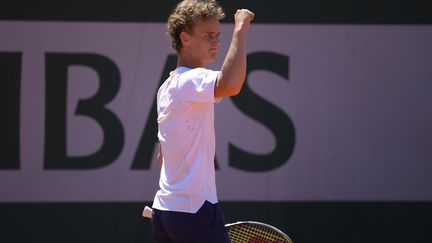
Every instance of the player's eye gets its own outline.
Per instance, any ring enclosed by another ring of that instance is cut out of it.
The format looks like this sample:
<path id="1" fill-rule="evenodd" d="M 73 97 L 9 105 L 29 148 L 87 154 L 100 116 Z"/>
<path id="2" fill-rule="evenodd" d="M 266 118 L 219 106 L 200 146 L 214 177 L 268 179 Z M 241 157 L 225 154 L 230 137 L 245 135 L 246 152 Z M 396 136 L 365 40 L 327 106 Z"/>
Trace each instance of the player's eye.
<path id="1" fill-rule="evenodd" d="M 209 40 L 217 40 L 219 37 L 220 33 L 216 33 L 218 34 L 209 34 L 208 36 Z"/>

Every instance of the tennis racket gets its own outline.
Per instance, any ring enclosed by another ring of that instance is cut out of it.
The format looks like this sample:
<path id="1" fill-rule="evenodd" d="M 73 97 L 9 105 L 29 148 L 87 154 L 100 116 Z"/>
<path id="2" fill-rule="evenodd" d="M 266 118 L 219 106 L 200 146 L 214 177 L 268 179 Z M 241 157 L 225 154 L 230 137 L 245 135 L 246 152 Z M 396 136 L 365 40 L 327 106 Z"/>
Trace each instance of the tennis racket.
<path id="1" fill-rule="evenodd" d="M 294 243 L 285 233 L 273 226 L 264 223 L 252 221 L 243 221 L 224 225 L 228 229 L 228 234 L 232 243 Z M 152 218 L 152 209 L 146 205 L 141 215 L 146 218 Z"/>

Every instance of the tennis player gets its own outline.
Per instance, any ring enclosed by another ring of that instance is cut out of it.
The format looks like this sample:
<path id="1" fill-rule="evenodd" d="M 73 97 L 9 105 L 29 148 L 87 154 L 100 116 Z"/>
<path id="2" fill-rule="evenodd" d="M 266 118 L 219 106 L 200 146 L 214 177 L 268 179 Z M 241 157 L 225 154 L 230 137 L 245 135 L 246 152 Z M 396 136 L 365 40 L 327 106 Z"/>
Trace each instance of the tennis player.
<path id="1" fill-rule="evenodd" d="M 214 106 L 222 97 L 238 95 L 246 77 L 246 34 L 254 15 L 251 11 L 244 9 L 238 10 L 235 14 L 235 24 L 230 46 L 220 71 L 209 70 L 204 67 L 216 59 L 219 46 L 220 25 L 218 21 L 224 17 L 224 12 L 215 0 L 184 0 L 178 4 L 169 17 L 167 25 L 167 29 L 178 58 L 177 67 L 160 87 L 157 94 L 158 130 L 159 148 L 158 159 L 161 164 L 161 171 L 159 184 L 160 188 L 156 193 L 153 204 L 152 221 L 152 229 L 157 242 L 194 243 L 230 243 L 227 232 L 224 226 L 224 216 L 218 204 L 215 179 L 214 159 L 215 155 Z"/>

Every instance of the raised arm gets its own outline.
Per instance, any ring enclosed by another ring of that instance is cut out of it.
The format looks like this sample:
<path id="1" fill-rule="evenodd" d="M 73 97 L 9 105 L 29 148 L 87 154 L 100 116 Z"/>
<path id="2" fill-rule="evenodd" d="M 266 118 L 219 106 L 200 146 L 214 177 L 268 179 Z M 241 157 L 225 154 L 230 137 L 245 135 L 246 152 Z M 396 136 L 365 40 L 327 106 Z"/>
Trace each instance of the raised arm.
<path id="1" fill-rule="evenodd" d="M 254 17 L 254 13 L 246 9 L 242 9 L 236 11 L 235 18 L 235 25 L 232 38 L 231 43 L 220 72 L 216 81 L 215 91 L 215 97 L 232 96 L 237 95 L 240 91 L 246 77 L 246 37 L 249 26 Z"/>

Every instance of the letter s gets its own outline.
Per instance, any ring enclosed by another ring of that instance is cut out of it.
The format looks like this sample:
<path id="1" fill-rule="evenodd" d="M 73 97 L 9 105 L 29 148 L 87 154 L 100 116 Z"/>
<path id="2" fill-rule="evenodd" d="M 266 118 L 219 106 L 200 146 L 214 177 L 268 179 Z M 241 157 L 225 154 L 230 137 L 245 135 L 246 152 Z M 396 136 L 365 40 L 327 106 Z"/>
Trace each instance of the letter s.
<path id="1" fill-rule="evenodd" d="M 280 109 L 254 93 L 249 87 L 246 79 L 244 86 L 239 95 L 231 98 L 237 108 L 250 117 L 259 122 L 271 130 L 276 140 L 276 146 L 271 153 L 262 155 L 250 153 L 243 150 L 229 143 L 229 165 L 240 170 L 255 172 L 272 170 L 286 163 L 292 154 L 294 149 L 295 139 L 295 129 L 292 121 L 286 113 Z M 247 77 L 252 72 L 256 70 L 267 70 L 277 74 L 282 77 L 288 80 L 288 73 L 289 60 L 288 56 L 269 52 L 258 52 L 247 55 Z"/>

